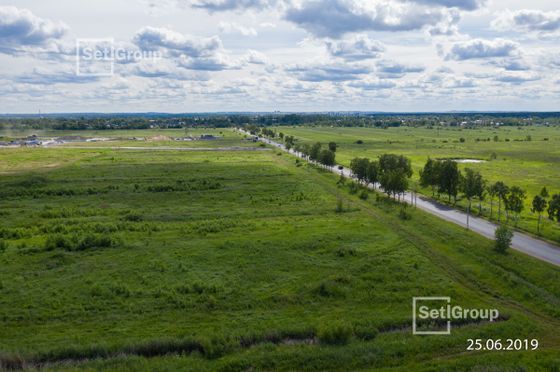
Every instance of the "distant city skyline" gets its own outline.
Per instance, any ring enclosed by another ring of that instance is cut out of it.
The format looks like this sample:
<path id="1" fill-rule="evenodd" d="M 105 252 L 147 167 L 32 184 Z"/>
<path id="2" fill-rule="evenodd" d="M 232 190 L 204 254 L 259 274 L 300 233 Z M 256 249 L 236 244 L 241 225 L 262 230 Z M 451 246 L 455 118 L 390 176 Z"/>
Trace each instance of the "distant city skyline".
<path id="1" fill-rule="evenodd" d="M 560 9 L 552 1 L 420 0 L 107 0 L 78 3 L 70 0 L 0 1 L 0 113 L 145 112 L 180 113 L 199 112 L 325 112 L 348 111 L 380 112 L 523 111 L 557 111 L 560 103 Z M 127 56 L 114 61 L 111 69 L 95 60 L 89 71 L 75 62 L 84 45 L 77 40 L 111 40 L 112 46 Z M 158 58 L 143 57 L 148 53 L 157 53 Z M 99 76 L 86 72 L 103 71 Z"/>

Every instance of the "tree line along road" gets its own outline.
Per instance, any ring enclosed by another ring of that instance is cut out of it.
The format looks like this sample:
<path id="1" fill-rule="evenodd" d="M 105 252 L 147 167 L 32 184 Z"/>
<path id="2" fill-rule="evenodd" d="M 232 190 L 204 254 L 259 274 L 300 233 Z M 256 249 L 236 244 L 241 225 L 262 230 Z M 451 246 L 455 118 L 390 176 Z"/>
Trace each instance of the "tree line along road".
<path id="1" fill-rule="evenodd" d="M 536 258 L 560 267 L 560 247 L 517 231 L 515 231 L 512 241 L 512 248 Z M 429 213 L 445 220 L 467 228 L 467 214 L 458 210 L 442 204 L 425 197 L 414 198 L 414 205 Z M 478 217 L 470 216 L 469 228 L 470 230 L 490 239 L 494 239 L 494 235 L 497 225 L 487 220 Z M 307 160 L 304 155 L 293 150 L 289 150 L 282 144 L 263 137 L 259 137 L 259 141 L 295 155 L 303 159 Z M 333 173 L 340 174 L 348 178 L 354 179 L 351 170 L 345 167 L 334 166 L 329 168 Z M 413 200 L 411 194 L 407 192 L 404 196 L 403 200 Z M 241 133 L 251 135 L 250 133 L 240 130 Z"/>

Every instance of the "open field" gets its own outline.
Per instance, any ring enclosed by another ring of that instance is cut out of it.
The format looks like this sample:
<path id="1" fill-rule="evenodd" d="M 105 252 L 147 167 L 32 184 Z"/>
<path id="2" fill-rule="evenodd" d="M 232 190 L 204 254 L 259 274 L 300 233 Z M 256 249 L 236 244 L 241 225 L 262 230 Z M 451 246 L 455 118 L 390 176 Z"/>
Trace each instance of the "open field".
<path id="1" fill-rule="evenodd" d="M 503 127 L 498 129 L 424 128 L 401 127 L 384 129 L 378 128 L 291 127 L 276 127 L 276 131 L 295 136 L 300 142 L 313 143 L 319 141 L 325 143 L 335 141 L 339 147 L 337 151 L 337 162 L 348 167 L 353 157 L 367 157 L 374 159 L 384 153 L 403 154 L 411 159 L 414 171 L 413 181 L 417 182 L 419 171 L 424 165 L 428 157 L 437 158 L 463 158 L 484 160 L 480 163 L 459 164 L 462 169 L 467 167 L 480 171 L 489 182 L 503 181 L 510 186 L 517 185 L 526 190 L 528 196 L 525 202 L 525 209 L 521 216 L 518 227 L 536 235 L 537 223 L 537 215 L 530 212 L 532 198 L 539 193 L 542 187 L 546 186 L 551 193 L 560 193 L 560 127 L 544 127 L 528 126 L 526 127 Z M 543 219 L 542 236 L 556 242 L 560 242 L 560 224 Z M 483 205 L 484 215 L 489 216 L 490 205 L 488 197 Z M 458 206 L 465 208 L 466 204 L 465 200 L 459 200 Z M 494 218 L 496 218 L 497 203 L 495 199 Z M 431 190 L 422 190 L 427 195 L 431 195 Z M 477 206 L 473 206 L 474 213 L 478 213 Z M 494 142 L 494 136 L 498 136 L 498 141 Z M 356 143 L 360 139 L 364 144 Z"/>
<path id="2" fill-rule="evenodd" d="M 224 370 L 273 369 L 343 370 L 398 367 L 429 370 L 435 368 L 483 369 L 492 367 L 550 370 L 560 367 L 560 302 L 560 269 L 515 252 L 503 256 L 493 251 L 491 241 L 422 212 L 409 209 L 410 220 L 399 219 L 399 206 L 372 193 L 366 201 L 350 194 L 346 186 L 338 185 L 336 176 L 307 165 L 297 166 L 294 157 L 274 151 L 218 152 L 143 151 L 57 148 L 0 149 L 0 238 L 7 247 L 0 254 L 0 347 L 2 362 L 59 369 L 83 368 Z M 415 336 L 411 334 L 411 300 L 413 296 L 452 296 L 453 303 L 472 308 L 498 308 L 502 317 L 495 323 L 468 323 L 455 327 L 450 336 Z M 466 351 L 467 338 L 537 338 L 540 345 L 538 351 Z M 344 146 L 343 137 L 337 135 L 342 163 L 352 158 L 353 145 Z M 229 145 L 242 144 L 232 132 Z M 335 211 L 339 199 L 344 210 Z"/>

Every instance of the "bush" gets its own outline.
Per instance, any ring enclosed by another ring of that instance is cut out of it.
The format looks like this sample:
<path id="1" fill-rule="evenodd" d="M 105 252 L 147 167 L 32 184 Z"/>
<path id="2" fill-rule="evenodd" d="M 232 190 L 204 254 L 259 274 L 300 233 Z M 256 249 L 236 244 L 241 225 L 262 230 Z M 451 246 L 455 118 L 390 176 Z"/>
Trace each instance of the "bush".
<path id="1" fill-rule="evenodd" d="M 107 248 L 112 247 L 116 245 L 116 241 L 112 238 L 108 236 L 103 236 L 97 235 L 89 234 L 79 241 L 79 242 L 73 249 L 68 250 L 85 250 L 91 248 Z"/>
<path id="2" fill-rule="evenodd" d="M 500 253 L 505 253 L 510 248 L 513 235 L 513 231 L 506 226 L 502 225 L 496 229 L 495 234 L 495 250 Z"/>
<path id="3" fill-rule="evenodd" d="M 134 212 L 129 212 L 124 216 L 124 220 L 126 221 L 133 222 L 139 222 L 143 220 L 143 216 L 138 213 Z"/>
<path id="4" fill-rule="evenodd" d="M 355 256 L 357 252 L 356 252 L 355 248 L 349 247 L 340 247 L 336 252 L 337 256 L 341 257 L 350 256 Z"/>
<path id="5" fill-rule="evenodd" d="M 355 194 L 357 193 L 359 189 L 359 185 L 357 183 L 353 182 L 352 182 L 348 185 L 350 194 Z"/>
<path id="6" fill-rule="evenodd" d="M 399 211 L 399 218 L 402 220 L 409 220 L 412 218 L 411 214 L 407 211 L 405 207 L 402 207 Z"/>
<path id="7" fill-rule="evenodd" d="M 352 336 L 353 332 L 352 327 L 345 323 L 340 322 L 336 322 L 330 324 L 319 330 L 318 335 L 319 341 L 326 344 L 335 345 L 342 345 L 347 344 Z"/>
<path id="8" fill-rule="evenodd" d="M 57 235 L 52 235 L 48 237 L 45 243 L 45 250 L 50 251 L 51 251 L 58 248 L 67 250 L 71 250 L 73 246 L 73 242 L 71 242 L 66 236 L 59 234 L 55 234 Z"/>
<path id="9" fill-rule="evenodd" d="M 4 240 L 0 240 L 0 253 L 6 252 L 5 251 L 7 248 L 7 244 Z"/>
<path id="10" fill-rule="evenodd" d="M 56 249 L 63 249 L 67 251 L 80 251 L 92 248 L 109 248 L 118 245 L 117 239 L 109 236 L 89 234 L 82 238 L 75 235 L 70 238 L 64 235 L 56 234 L 48 237 L 44 245 L 45 250 L 50 251 Z"/>
<path id="11" fill-rule="evenodd" d="M 344 289 L 339 284 L 334 281 L 330 280 L 323 280 L 317 287 L 312 290 L 317 295 L 321 297 L 345 297 L 345 293 Z"/>
<path id="12" fill-rule="evenodd" d="M 368 194 L 367 190 L 362 190 L 362 191 L 359 196 L 361 200 L 367 200 L 369 196 L 369 192 Z"/>

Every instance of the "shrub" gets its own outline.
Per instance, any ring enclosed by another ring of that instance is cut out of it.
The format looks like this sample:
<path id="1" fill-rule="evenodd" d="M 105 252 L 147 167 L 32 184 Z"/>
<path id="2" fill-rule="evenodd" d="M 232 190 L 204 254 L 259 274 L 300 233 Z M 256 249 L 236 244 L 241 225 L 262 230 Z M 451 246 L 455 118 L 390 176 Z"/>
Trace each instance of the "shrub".
<path id="1" fill-rule="evenodd" d="M 348 185 L 350 194 L 355 194 L 357 193 L 359 189 L 359 185 L 357 183 L 353 182 L 352 182 Z"/>
<path id="2" fill-rule="evenodd" d="M 56 234 L 48 237 L 44 245 L 45 250 L 50 251 L 56 249 L 63 249 L 67 251 L 80 251 L 92 248 L 107 248 L 116 246 L 119 243 L 117 239 L 109 236 L 89 234 L 82 238 L 75 235 L 70 238 L 64 235 Z"/>
<path id="3" fill-rule="evenodd" d="M 143 220 L 143 216 L 138 213 L 134 212 L 129 212 L 124 216 L 124 220 L 126 221 L 133 222 L 138 222 Z"/>
<path id="4" fill-rule="evenodd" d="M 399 211 L 399 218 L 402 220 L 409 220 L 412 218 L 411 214 L 407 211 L 405 207 L 402 207 Z"/>
<path id="5" fill-rule="evenodd" d="M 510 247 L 513 236 L 513 231 L 506 226 L 502 225 L 496 229 L 495 234 L 495 250 L 500 253 L 505 253 Z"/>
<path id="6" fill-rule="evenodd" d="M 91 248 L 107 248 L 112 247 L 116 245 L 116 241 L 112 238 L 108 236 L 103 236 L 91 234 L 87 234 L 84 238 L 80 240 L 78 244 L 73 247 L 73 249 L 68 250 L 85 250 Z"/>
<path id="7" fill-rule="evenodd" d="M 49 235 L 45 243 L 45 250 L 50 251 L 51 251 L 58 248 L 67 250 L 71 250 L 74 244 L 65 236 L 60 234 L 57 234 L 53 235 Z"/>
<path id="8" fill-rule="evenodd" d="M 6 252 L 5 251 L 7 248 L 7 244 L 4 240 L 0 240 L 0 253 Z"/>
<path id="9" fill-rule="evenodd" d="M 337 283 L 331 280 L 323 280 L 313 291 L 318 295 L 322 297 L 345 297 L 345 293 L 343 288 Z"/>
<path id="10" fill-rule="evenodd" d="M 362 190 L 362 191 L 359 196 L 361 200 L 367 200 L 369 196 L 369 192 L 368 194 L 367 190 Z"/>
<path id="11" fill-rule="evenodd" d="M 353 331 L 351 326 L 345 323 L 340 322 L 336 322 L 327 325 L 322 328 L 318 330 L 318 337 L 321 342 L 326 344 L 335 345 L 343 345 L 349 342 L 350 338 L 352 337 Z"/>
<path id="12" fill-rule="evenodd" d="M 336 252 L 337 256 L 341 257 L 350 256 L 354 256 L 356 255 L 356 251 L 355 248 L 351 247 L 340 247 Z"/>

